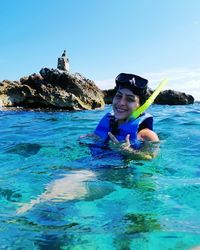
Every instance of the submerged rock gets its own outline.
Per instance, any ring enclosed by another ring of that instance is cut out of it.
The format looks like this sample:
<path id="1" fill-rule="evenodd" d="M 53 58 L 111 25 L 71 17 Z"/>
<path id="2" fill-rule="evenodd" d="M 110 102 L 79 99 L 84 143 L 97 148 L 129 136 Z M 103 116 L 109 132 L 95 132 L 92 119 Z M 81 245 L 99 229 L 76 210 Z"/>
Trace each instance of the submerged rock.
<path id="1" fill-rule="evenodd" d="M 37 154 L 42 147 L 40 144 L 32 143 L 20 143 L 16 145 L 7 150 L 6 153 L 18 154 L 25 157 L 29 157 L 33 155 Z"/>
<path id="2" fill-rule="evenodd" d="M 33 74 L 28 77 L 24 77 L 19 80 L 21 81 L 11 81 L 5 80 L 0 83 L 0 105 L 4 107 L 18 107 L 16 106 L 27 108 L 50 108 L 55 109 L 78 110 L 89 109 L 102 108 L 104 105 L 103 94 L 101 90 L 96 86 L 94 82 L 84 77 L 80 73 L 72 74 L 67 71 L 64 71 L 57 69 L 44 68 L 40 70 L 40 74 Z"/>
<path id="3" fill-rule="evenodd" d="M 182 92 L 171 90 L 164 90 L 166 91 L 162 91 L 157 97 L 154 102 L 155 104 L 168 105 L 180 105 L 193 104 L 194 102 L 194 98 L 192 95 L 186 94 Z M 116 91 L 115 89 L 111 89 L 109 90 L 105 90 L 103 91 L 104 95 L 104 100 L 106 104 L 111 104 Z M 149 89 L 148 88 L 147 97 L 148 98 L 153 92 L 153 90 Z"/>

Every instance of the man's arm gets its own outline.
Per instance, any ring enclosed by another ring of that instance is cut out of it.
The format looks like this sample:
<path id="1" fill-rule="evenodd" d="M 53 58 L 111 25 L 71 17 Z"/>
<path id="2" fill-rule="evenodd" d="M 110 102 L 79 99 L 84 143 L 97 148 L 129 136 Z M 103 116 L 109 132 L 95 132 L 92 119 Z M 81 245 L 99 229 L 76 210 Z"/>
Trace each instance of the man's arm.
<path id="1" fill-rule="evenodd" d="M 149 141 L 159 142 L 159 139 L 157 134 L 153 131 L 147 128 L 144 129 L 143 128 L 140 132 L 139 130 L 137 137 L 139 138 L 137 138 L 138 140 Z"/>

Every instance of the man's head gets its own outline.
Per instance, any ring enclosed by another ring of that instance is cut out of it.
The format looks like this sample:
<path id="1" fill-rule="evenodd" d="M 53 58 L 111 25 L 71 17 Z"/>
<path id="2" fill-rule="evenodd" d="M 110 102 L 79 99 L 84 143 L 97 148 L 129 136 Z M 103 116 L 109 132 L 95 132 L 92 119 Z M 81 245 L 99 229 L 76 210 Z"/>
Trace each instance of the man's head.
<path id="1" fill-rule="evenodd" d="M 117 76 L 115 80 L 116 82 L 116 88 L 117 92 L 114 97 L 113 100 L 113 109 L 115 117 L 119 120 L 124 120 L 128 118 L 132 113 L 135 110 L 141 105 L 145 102 L 146 98 L 147 86 L 148 81 L 145 79 L 136 75 L 130 74 L 122 73 Z"/>
<path id="2" fill-rule="evenodd" d="M 146 98 L 147 88 L 148 80 L 145 79 L 139 76 L 133 74 L 121 73 L 115 78 L 116 86 L 117 90 L 126 88 L 127 89 L 131 90 L 133 93 L 133 94 L 138 96 L 140 101 L 140 105 L 141 105 L 145 102 Z"/>

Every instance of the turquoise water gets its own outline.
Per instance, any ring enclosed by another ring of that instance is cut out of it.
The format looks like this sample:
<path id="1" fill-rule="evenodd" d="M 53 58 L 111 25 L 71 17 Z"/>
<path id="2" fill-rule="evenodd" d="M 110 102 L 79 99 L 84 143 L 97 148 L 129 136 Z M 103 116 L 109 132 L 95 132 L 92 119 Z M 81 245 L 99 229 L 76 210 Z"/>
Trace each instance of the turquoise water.
<path id="1" fill-rule="evenodd" d="M 200 163 L 199 159 L 200 151 L 200 103 L 195 103 L 194 105 L 182 106 L 163 106 L 155 105 L 149 109 L 155 119 L 155 129 L 161 139 L 160 152 L 157 158 L 151 161 L 134 160 L 130 161 L 108 155 L 104 157 L 91 157 L 89 148 L 77 138 L 91 131 L 95 128 L 98 120 L 112 107 L 108 106 L 103 110 L 72 112 L 43 112 L 21 111 L 0 111 L 0 118 L 0 223 L 0 249 L 108 249 L 132 249 L 136 250 L 145 249 L 155 250 L 176 249 L 189 249 L 200 244 Z"/>

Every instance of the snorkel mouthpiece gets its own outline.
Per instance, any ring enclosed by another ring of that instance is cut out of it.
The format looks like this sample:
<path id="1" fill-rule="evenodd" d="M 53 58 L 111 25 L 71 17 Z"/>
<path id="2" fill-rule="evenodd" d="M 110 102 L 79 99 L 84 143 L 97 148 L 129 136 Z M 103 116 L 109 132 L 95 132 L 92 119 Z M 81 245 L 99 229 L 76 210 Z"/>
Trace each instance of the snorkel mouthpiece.
<path id="1" fill-rule="evenodd" d="M 164 79 L 159 85 L 153 93 L 147 100 L 145 103 L 132 113 L 131 117 L 133 117 L 135 119 L 139 117 L 154 101 L 155 99 L 162 90 L 168 81 L 167 79 Z"/>

